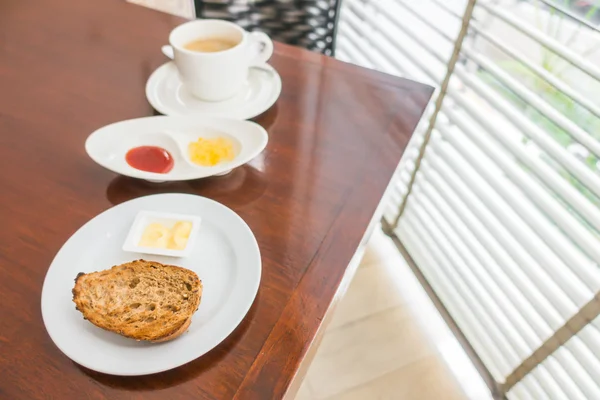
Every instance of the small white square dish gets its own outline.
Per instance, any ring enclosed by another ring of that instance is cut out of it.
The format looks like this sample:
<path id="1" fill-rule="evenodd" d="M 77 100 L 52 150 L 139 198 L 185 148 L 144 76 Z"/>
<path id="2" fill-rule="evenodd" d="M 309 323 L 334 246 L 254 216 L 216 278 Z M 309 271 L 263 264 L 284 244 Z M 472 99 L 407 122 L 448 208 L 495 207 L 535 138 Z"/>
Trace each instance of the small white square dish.
<path id="1" fill-rule="evenodd" d="M 191 252 L 198 234 L 201 222 L 201 218 L 196 216 L 180 214 L 144 211 L 139 211 L 136 216 L 125 241 L 122 247 L 124 251 L 137 253 L 161 255 L 172 257 L 187 257 Z"/>

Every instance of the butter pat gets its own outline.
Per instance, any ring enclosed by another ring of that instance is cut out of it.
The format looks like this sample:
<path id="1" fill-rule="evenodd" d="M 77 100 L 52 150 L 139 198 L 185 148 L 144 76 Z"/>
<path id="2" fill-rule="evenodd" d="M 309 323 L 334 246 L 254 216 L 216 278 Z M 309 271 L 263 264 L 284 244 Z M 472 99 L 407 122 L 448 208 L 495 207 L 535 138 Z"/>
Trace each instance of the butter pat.
<path id="1" fill-rule="evenodd" d="M 172 234 L 171 240 L 168 248 L 179 250 L 185 249 L 187 243 L 192 229 L 192 224 L 188 221 L 177 221 L 171 230 Z"/>
<path id="2" fill-rule="evenodd" d="M 168 248 L 169 243 L 171 238 L 171 231 L 163 225 L 159 223 L 152 223 L 147 225 L 142 234 L 141 241 L 137 244 L 143 247 L 164 248 Z"/>

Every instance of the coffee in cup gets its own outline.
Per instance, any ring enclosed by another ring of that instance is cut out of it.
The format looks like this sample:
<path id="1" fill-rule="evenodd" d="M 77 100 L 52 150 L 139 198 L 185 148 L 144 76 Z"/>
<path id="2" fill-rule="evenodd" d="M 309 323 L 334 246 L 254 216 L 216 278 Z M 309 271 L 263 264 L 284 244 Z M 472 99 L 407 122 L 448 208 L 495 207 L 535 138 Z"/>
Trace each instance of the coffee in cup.
<path id="1" fill-rule="evenodd" d="M 234 41 L 225 38 L 214 37 L 210 38 L 197 39 L 187 43 L 183 47 L 187 50 L 199 52 L 205 52 L 209 53 L 223 51 L 227 50 L 236 46 L 238 43 Z"/>
<path id="2" fill-rule="evenodd" d="M 170 33 L 169 41 L 174 51 L 174 61 L 184 86 L 197 98 L 207 101 L 220 101 L 230 98 L 240 91 L 247 80 L 250 66 L 264 64 L 271 56 L 273 52 L 273 43 L 267 35 L 261 32 L 248 32 L 232 22 L 220 20 L 195 20 L 183 24 L 177 27 Z"/>

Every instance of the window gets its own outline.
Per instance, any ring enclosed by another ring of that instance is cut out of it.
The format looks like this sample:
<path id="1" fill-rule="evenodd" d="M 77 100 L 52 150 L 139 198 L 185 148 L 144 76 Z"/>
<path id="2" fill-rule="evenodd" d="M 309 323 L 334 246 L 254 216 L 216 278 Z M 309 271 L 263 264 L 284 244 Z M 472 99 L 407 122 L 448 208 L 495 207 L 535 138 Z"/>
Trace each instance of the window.
<path id="1" fill-rule="evenodd" d="M 385 218 L 461 330 L 496 383 L 494 390 L 515 399 L 600 399 L 600 323 L 596 317 L 600 314 L 600 9 L 600 2 L 557 0 L 422 0 L 343 0 L 339 27 L 337 57 L 343 60 L 434 85 L 438 90 L 401 163 Z"/>

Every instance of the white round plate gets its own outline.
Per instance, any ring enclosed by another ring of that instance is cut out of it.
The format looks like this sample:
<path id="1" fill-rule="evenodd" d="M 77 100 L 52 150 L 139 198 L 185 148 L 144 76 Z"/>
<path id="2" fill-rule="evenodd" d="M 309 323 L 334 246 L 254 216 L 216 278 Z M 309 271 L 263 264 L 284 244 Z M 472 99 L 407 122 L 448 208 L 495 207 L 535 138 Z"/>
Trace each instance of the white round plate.
<path id="1" fill-rule="evenodd" d="M 268 141 L 268 135 L 264 128 L 254 122 L 230 119 L 186 116 L 188 117 L 155 116 L 128 120 L 110 124 L 95 131 L 87 139 L 85 145 L 86 152 L 97 163 L 105 168 L 122 175 L 153 181 L 175 181 L 197 179 L 226 173 L 248 162 L 263 151 Z M 190 142 L 195 141 L 200 137 L 209 138 L 217 136 L 228 137 L 233 143 L 236 155 L 233 160 L 220 163 L 211 167 L 198 166 L 189 161 L 187 147 Z M 174 161 L 174 167 L 167 173 L 156 173 L 139 170 L 130 166 L 124 157 L 129 150 L 139 146 L 157 146 L 168 150 Z"/>
<path id="2" fill-rule="evenodd" d="M 176 67 L 173 62 L 168 62 L 156 70 L 150 77 L 146 86 L 146 96 L 151 105 L 162 114 L 175 116 L 190 115 L 231 118 L 245 120 L 259 115 L 267 110 L 273 105 L 280 95 L 282 86 L 281 79 L 276 70 L 268 64 L 264 64 L 261 68 L 251 68 L 249 74 L 248 81 L 240 92 L 232 98 L 219 102 L 208 102 L 197 99 L 185 88 L 181 81 Z"/>
<path id="3" fill-rule="evenodd" d="M 127 376 L 151 374 L 171 369 L 192 361 L 212 349 L 228 336 L 244 318 L 255 298 L 259 285 L 261 273 L 261 259 L 256 239 L 247 224 L 230 209 L 212 200 L 198 196 L 183 194 L 160 194 L 135 199 L 116 206 L 100 214 L 87 223 L 68 239 L 55 257 L 47 273 L 43 286 L 41 307 L 43 320 L 49 335 L 60 350 L 75 362 L 85 367 L 102 373 Z M 197 273 L 204 287 L 199 309 L 194 315 L 188 332 L 173 341 L 155 344 L 135 341 L 101 329 L 84 320 L 72 301 L 72 290 L 75 278 L 79 272 L 87 273 L 101 270 L 140 258 L 185 267 Z M 122 245 L 137 213 L 141 210 L 195 215 L 202 218 L 202 225 L 189 257 L 177 259 L 159 256 L 123 252 Z"/>

